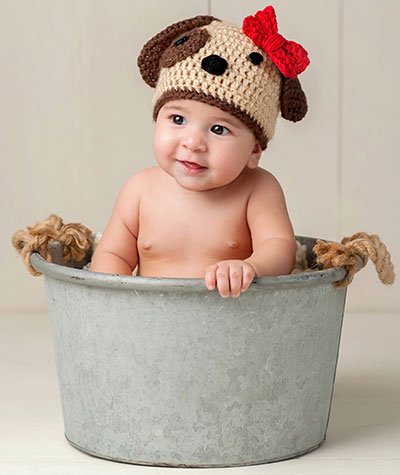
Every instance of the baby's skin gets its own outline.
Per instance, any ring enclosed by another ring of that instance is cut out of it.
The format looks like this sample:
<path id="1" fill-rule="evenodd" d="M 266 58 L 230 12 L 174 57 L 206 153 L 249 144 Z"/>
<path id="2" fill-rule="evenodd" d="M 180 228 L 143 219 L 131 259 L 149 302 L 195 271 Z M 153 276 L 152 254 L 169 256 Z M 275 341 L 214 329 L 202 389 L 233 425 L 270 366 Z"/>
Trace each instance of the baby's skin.
<path id="1" fill-rule="evenodd" d="M 217 288 L 222 297 L 237 297 L 249 287 L 254 277 L 288 274 L 292 271 L 295 261 L 296 244 L 282 189 L 274 176 L 258 166 L 262 150 L 252 131 L 238 119 L 214 106 L 191 100 L 173 100 L 162 106 L 156 121 L 154 137 L 154 153 L 159 165 L 135 173 L 124 185 L 117 199 L 109 222 L 93 256 L 90 271 L 130 275 L 138 264 L 137 276 L 203 278 L 209 291 Z"/>

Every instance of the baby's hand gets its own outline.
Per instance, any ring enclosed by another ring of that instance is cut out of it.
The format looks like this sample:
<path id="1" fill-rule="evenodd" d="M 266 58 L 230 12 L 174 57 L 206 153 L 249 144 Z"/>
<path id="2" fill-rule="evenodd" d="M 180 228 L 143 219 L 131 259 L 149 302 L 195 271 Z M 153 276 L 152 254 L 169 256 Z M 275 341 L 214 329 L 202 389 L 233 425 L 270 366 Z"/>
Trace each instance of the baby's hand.
<path id="1" fill-rule="evenodd" d="M 224 298 L 228 298 L 230 289 L 232 298 L 237 298 L 241 293 L 247 290 L 256 274 L 255 270 L 252 265 L 245 261 L 237 260 L 224 260 L 210 266 L 206 269 L 205 278 L 206 285 L 209 290 L 213 290 L 216 283 L 219 293 Z"/>

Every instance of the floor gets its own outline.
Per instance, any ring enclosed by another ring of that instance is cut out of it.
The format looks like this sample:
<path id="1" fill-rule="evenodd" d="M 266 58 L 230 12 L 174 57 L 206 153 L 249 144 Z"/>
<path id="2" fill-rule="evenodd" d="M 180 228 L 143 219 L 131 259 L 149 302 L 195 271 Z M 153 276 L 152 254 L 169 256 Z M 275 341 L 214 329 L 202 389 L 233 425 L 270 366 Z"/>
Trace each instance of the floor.
<path id="1" fill-rule="evenodd" d="M 248 475 L 271 474 L 336 474 L 373 474 L 398 475 L 400 471 L 400 346 L 398 342 L 400 333 L 400 313 L 346 313 L 343 330 L 332 409 L 326 442 L 321 448 L 307 455 L 288 461 L 242 468 L 210 469 L 194 469 L 160 468 L 122 464 L 98 459 L 84 454 L 69 445 L 63 435 L 63 424 L 47 313 L 39 314 L 1 314 L 0 320 L 0 475 L 91 475 L 162 474 L 171 475 L 192 472 L 198 475 L 203 473 Z"/>

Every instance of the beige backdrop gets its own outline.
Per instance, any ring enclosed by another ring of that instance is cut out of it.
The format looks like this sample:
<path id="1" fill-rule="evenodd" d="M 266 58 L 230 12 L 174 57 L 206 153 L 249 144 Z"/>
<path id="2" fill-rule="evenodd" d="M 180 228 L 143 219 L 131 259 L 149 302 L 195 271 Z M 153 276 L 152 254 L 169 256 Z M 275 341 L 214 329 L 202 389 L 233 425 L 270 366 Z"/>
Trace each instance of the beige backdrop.
<path id="1" fill-rule="evenodd" d="M 155 164 L 152 152 L 151 89 L 141 80 L 136 65 L 136 58 L 143 43 L 170 23 L 199 14 L 208 14 L 240 24 L 244 17 L 266 7 L 264 0 L 210 0 L 152 0 L 148 2 L 128 0 L 0 0 L 0 47 L 1 69 L 0 83 L 1 169 L 1 293 L 0 310 L 42 309 L 46 306 L 42 279 L 29 276 L 9 242 L 12 232 L 43 219 L 52 213 L 60 214 L 66 222 L 81 221 L 96 232 L 104 229 L 118 191 L 132 172 Z M 311 66 L 300 76 L 309 101 L 309 114 L 303 122 L 295 124 L 280 120 L 274 140 L 263 155 L 262 166 L 276 174 L 285 191 L 291 217 L 297 234 L 337 240 L 358 231 L 380 234 L 392 253 L 396 268 L 400 269 L 399 232 L 399 207 L 400 203 L 398 138 L 400 101 L 399 86 L 399 27 L 400 3 L 396 0 L 274 0 L 281 33 L 303 44 L 310 53 Z M 381 286 L 371 264 L 357 276 L 348 293 L 348 309 L 395 310 L 400 308 L 399 284 L 389 288 Z"/>

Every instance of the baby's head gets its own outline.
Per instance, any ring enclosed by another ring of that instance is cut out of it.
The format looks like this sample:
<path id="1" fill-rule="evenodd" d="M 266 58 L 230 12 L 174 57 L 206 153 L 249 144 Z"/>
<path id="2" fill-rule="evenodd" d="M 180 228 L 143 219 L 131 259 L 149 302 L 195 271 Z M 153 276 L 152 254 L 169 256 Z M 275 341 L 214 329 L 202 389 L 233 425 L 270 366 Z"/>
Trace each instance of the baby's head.
<path id="1" fill-rule="evenodd" d="M 194 191 L 208 191 L 214 189 L 219 189 L 231 183 L 249 168 L 253 169 L 257 167 L 262 151 L 261 147 L 253 132 L 241 120 L 217 107 L 200 101 L 184 99 L 175 99 L 167 102 L 159 109 L 154 134 L 154 154 L 160 168 L 169 175 L 175 179 L 176 183 L 187 190 Z"/>
<path id="2" fill-rule="evenodd" d="M 166 28 L 146 43 L 138 58 L 138 65 L 143 78 L 147 84 L 156 89 L 153 101 L 153 119 L 157 120 L 160 109 L 170 101 L 191 100 L 215 107 L 228 114 L 251 130 L 263 151 L 272 138 L 278 113 L 283 117 L 294 122 L 302 119 L 307 111 L 306 98 L 297 77 L 307 66 L 309 62 L 306 51 L 298 44 L 284 39 L 277 31 L 275 13 L 272 7 L 268 7 L 251 17 L 247 17 L 243 23 L 243 30 L 229 22 L 223 22 L 211 16 L 199 16 L 176 23 Z"/>

